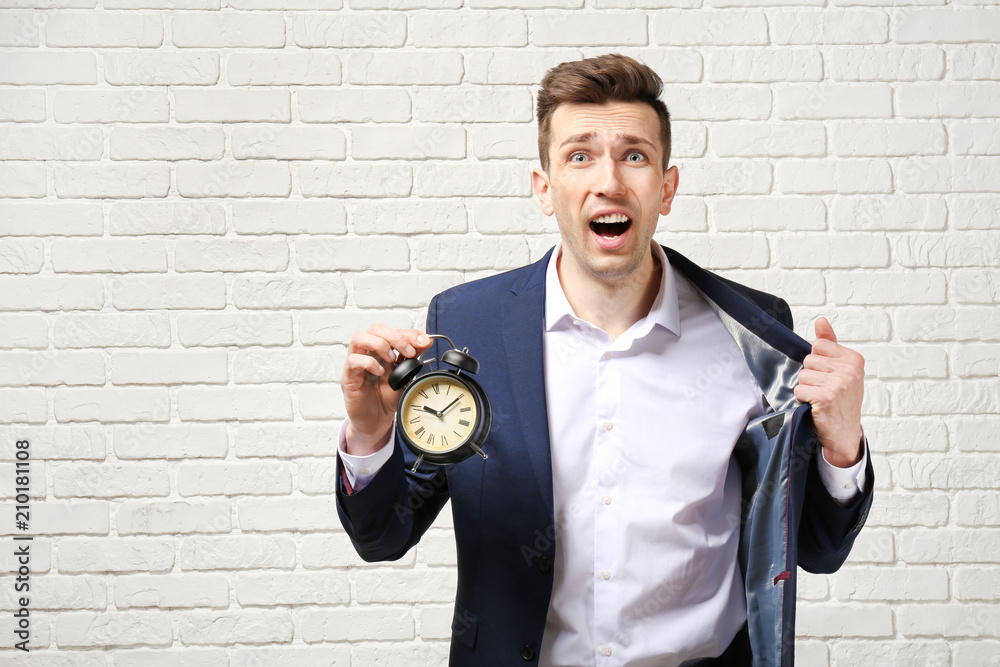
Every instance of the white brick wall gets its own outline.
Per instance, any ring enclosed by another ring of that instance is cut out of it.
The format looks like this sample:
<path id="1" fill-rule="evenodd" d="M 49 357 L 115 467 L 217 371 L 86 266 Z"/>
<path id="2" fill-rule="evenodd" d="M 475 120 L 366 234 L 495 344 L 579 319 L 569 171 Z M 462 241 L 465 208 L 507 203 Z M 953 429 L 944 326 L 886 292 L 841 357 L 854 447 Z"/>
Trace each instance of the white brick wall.
<path id="1" fill-rule="evenodd" d="M 873 442 L 879 492 L 869 525 L 840 574 L 801 578 L 799 664 L 822 667 L 873 665 L 968 667 L 1000 664 L 1000 50 L 1000 10 L 994 0 L 706 0 L 0 0 L 0 541 L 0 663 L 7 665 L 436 665 L 445 663 L 455 579 L 453 534 L 447 511 L 415 550 L 393 564 L 364 564 L 341 529 L 332 500 L 335 437 L 344 413 L 337 380 L 350 333 L 375 321 L 420 327 L 429 297 L 448 286 L 535 260 L 554 242 L 556 227 L 530 199 L 529 169 L 536 162 L 532 96 L 545 69 L 565 60 L 617 50 L 643 60 L 663 75 L 675 124 L 674 160 L 681 170 L 681 194 L 656 238 L 735 279 L 786 296 L 807 339 L 815 316 L 830 315 L 840 336 L 869 358 L 864 424 Z M 13 441 L 32 442 L 32 654 L 12 650 Z"/>

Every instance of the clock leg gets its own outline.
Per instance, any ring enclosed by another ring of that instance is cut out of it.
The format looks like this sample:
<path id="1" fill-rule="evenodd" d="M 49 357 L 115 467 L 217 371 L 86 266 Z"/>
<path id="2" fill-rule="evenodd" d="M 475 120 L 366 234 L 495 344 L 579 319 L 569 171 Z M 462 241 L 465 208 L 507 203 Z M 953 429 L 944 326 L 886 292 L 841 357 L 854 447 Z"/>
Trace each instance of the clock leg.
<path id="1" fill-rule="evenodd" d="M 412 472 L 416 473 L 418 468 L 424 457 L 424 456 L 425 455 L 421 454 L 417 456 L 417 457 L 413 467 L 412 466 L 411 472 Z"/>
<path id="2" fill-rule="evenodd" d="M 485 460 L 488 459 L 488 455 L 478 446 L 474 444 L 470 444 L 470 447 L 477 453 Z"/>

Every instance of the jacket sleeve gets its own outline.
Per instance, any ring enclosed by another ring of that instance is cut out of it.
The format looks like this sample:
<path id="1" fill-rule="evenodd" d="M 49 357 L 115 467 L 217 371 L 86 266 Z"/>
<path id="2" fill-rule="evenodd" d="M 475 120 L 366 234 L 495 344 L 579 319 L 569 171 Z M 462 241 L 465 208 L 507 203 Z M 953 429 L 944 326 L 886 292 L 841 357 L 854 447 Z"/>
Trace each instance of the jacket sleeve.
<path id="1" fill-rule="evenodd" d="M 449 497 L 446 473 L 443 467 L 423 464 L 416 472 L 410 471 L 416 458 L 398 441 L 391 457 L 364 489 L 348 495 L 342 485 L 343 479 L 342 463 L 338 456 L 337 485 L 336 493 L 338 513 L 344 527 L 361 558 L 369 562 L 399 559 L 414 545 L 433 522 Z M 436 296 L 429 305 L 426 331 L 436 332 L 437 302 Z"/>

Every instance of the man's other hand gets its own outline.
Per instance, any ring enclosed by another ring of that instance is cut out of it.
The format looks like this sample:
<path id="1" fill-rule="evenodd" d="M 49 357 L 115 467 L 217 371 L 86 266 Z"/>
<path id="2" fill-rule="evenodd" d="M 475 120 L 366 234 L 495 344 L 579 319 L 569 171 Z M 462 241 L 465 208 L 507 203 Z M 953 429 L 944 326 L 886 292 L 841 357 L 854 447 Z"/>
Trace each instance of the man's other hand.
<path id="1" fill-rule="evenodd" d="M 815 323 L 816 339 L 812 346 L 812 352 L 805 357 L 794 392 L 797 401 L 811 403 L 816 432 L 824 449 L 823 453 L 827 461 L 833 465 L 843 468 L 849 467 L 860 460 L 862 435 L 860 420 L 863 395 L 864 359 L 861 354 L 838 343 L 837 338 L 829 321 L 821 316 Z"/>
<path id="2" fill-rule="evenodd" d="M 367 331 L 354 333 L 349 344 L 347 357 L 340 382 L 349 422 L 345 435 L 349 454 L 362 456 L 374 453 L 388 442 L 400 393 L 391 389 L 388 384 L 388 378 L 398 355 L 405 357 L 415 357 L 430 347 L 432 340 L 417 329 L 394 329 L 382 324 L 374 324 Z"/>

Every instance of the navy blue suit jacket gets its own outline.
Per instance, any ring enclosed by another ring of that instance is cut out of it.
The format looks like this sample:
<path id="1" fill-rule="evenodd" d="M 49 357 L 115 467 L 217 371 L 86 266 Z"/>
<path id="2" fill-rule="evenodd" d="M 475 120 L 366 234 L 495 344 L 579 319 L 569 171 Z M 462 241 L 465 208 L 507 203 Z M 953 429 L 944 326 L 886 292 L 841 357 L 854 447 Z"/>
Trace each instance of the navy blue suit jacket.
<path id="1" fill-rule="evenodd" d="M 410 471 L 415 457 L 401 445 L 367 487 L 350 496 L 338 489 L 338 512 L 358 552 L 366 561 L 397 560 L 419 540 L 450 497 L 457 545 L 458 577 L 450 665 L 464 667 L 499 667 L 537 663 L 552 587 L 552 566 L 559 543 L 554 520 L 552 478 L 542 352 L 546 257 L 532 265 L 449 289 L 434 298 L 428 310 L 427 332 L 446 334 L 482 362 L 477 379 L 493 403 L 493 427 L 484 445 L 489 460 L 476 456 L 453 466 L 422 465 L 415 474 Z M 794 334 L 788 306 L 782 299 L 733 283 L 699 267 L 667 247 L 667 259 L 694 284 L 730 330 L 775 412 L 750 422 L 734 450 L 745 483 L 739 559 L 747 589 L 748 625 L 721 659 L 691 662 L 722 665 L 793 665 L 796 564 L 811 572 L 833 572 L 842 564 L 867 517 L 875 477 L 869 463 L 867 493 L 849 509 L 830 498 L 818 476 L 814 458 L 819 446 L 814 434 L 808 404 L 800 405 L 792 396 L 796 375 L 811 345 Z"/>

